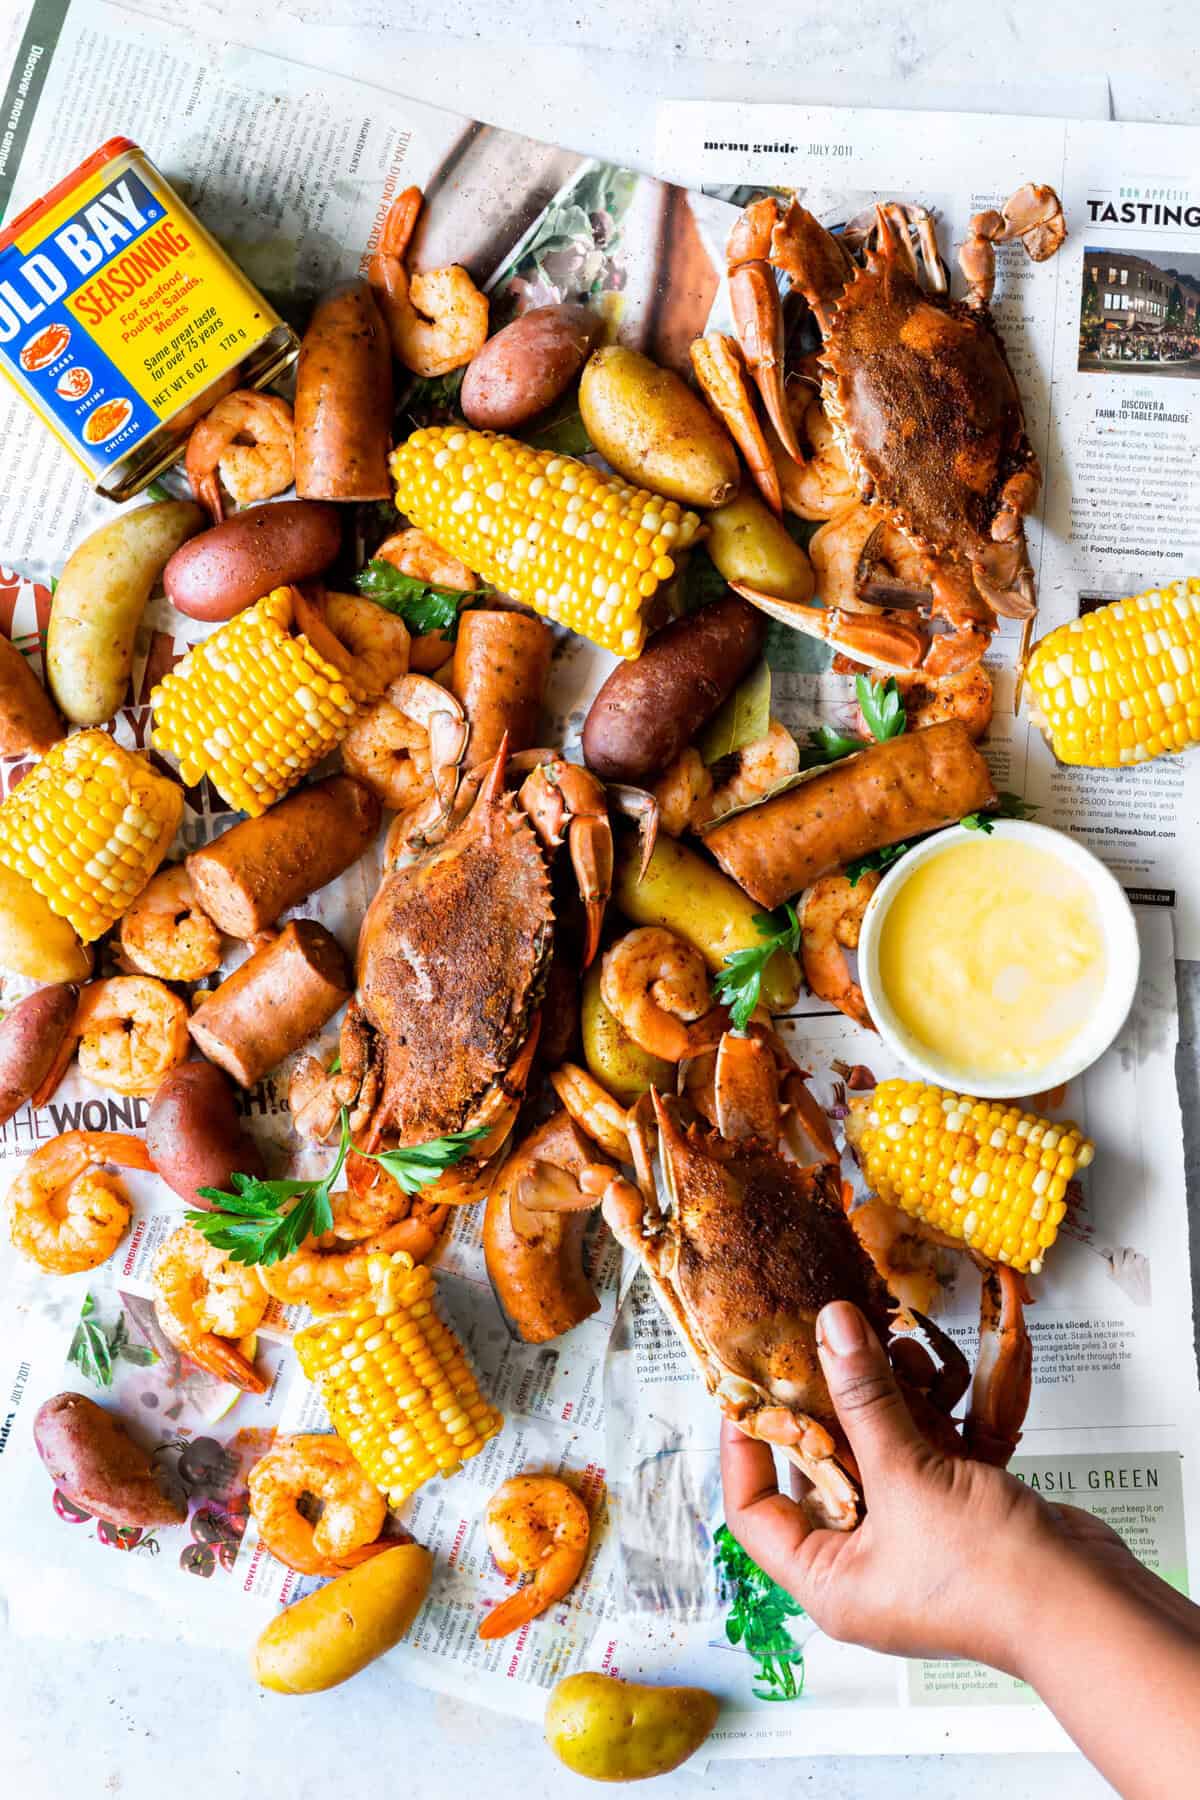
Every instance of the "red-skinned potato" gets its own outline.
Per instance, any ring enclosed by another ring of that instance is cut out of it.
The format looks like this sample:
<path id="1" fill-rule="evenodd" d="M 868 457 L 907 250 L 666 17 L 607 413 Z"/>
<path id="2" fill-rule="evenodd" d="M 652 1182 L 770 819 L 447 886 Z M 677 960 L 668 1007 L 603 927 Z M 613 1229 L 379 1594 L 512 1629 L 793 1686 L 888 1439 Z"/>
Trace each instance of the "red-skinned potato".
<path id="1" fill-rule="evenodd" d="M 70 1030 L 77 1006 L 78 990 L 72 983 L 59 983 L 39 989 L 22 1000 L 0 1023 L 0 1124 L 6 1123 L 26 1101 L 36 1096 L 39 1103 L 54 1090 L 69 1058 Z"/>
<path id="2" fill-rule="evenodd" d="M 486 342 L 468 366 L 460 392 L 462 410 L 469 423 L 477 428 L 509 431 L 522 426 L 555 403 L 578 374 L 604 328 L 601 317 L 584 306 L 566 303 L 535 308 L 521 315 Z"/>
<path id="3" fill-rule="evenodd" d="M 236 1106 L 233 1086 L 223 1072 L 210 1062 L 194 1061 L 176 1068 L 157 1089 L 147 1119 L 146 1144 L 156 1171 L 180 1197 L 192 1206 L 206 1211 L 211 1204 L 197 1193 L 200 1187 L 231 1191 L 231 1177 L 235 1172 L 262 1176 L 266 1170 L 258 1146 L 243 1128 Z"/>
<path id="4" fill-rule="evenodd" d="M 297 500 L 248 507 L 182 545 L 167 562 L 163 576 L 165 592 L 174 606 L 188 616 L 205 621 L 226 621 L 277 587 L 303 582 L 321 574 L 336 558 L 341 542 L 341 521 L 336 507 L 324 502 Z"/>
<path id="5" fill-rule="evenodd" d="M 761 655 L 766 629 L 764 617 L 738 596 L 729 592 L 692 615 L 676 620 L 651 637 L 638 660 L 620 663 L 598 691 L 584 722 L 581 744 L 586 765 L 605 780 L 639 784 L 665 769 L 716 711 Z"/>
<path id="6" fill-rule="evenodd" d="M 148 1455 L 130 1438 L 120 1420 L 88 1398 L 75 1392 L 65 1392 L 46 1400 L 35 1415 L 33 1431 L 38 1454 L 59 1491 L 76 1506 L 117 1526 L 149 1528 L 182 1523 L 187 1510 L 161 1492 Z"/>

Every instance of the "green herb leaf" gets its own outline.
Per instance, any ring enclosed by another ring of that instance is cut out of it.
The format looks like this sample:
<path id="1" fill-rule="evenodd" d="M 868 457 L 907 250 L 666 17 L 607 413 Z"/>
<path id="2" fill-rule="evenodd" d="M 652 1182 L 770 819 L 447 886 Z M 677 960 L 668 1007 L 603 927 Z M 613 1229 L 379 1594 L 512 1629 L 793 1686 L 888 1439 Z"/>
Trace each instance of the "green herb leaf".
<path id="1" fill-rule="evenodd" d="M 770 726 L 771 674 L 767 661 L 763 658 L 727 698 L 696 740 L 696 746 L 705 765 L 709 766 L 765 736 Z"/>
<path id="2" fill-rule="evenodd" d="M 441 629 L 450 642 L 456 637 L 460 605 L 467 599 L 494 592 L 490 587 L 467 591 L 437 586 L 406 575 L 384 559 L 375 558 L 361 571 L 356 582 L 359 592 L 389 611 L 401 617 L 415 636 Z"/>
<path id="3" fill-rule="evenodd" d="M 890 677 L 882 682 L 877 682 L 864 675 L 858 675 L 855 684 L 859 706 L 865 721 L 875 740 L 882 743 L 903 733 L 907 722 L 903 704 L 894 679 Z"/>
<path id="4" fill-rule="evenodd" d="M 234 1193 L 210 1188 L 197 1190 L 201 1197 L 220 1204 L 212 1212 L 189 1211 L 184 1216 L 210 1243 L 228 1252 L 231 1260 L 244 1264 L 270 1266 L 295 1252 L 310 1236 L 319 1235 L 333 1227 L 330 1188 L 341 1172 L 352 1144 L 345 1108 L 341 1114 L 341 1138 L 334 1164 L 323 1178 L 312 1180 L 265 1180 L 236 1172 L 231 1178 Z"/>
<path id="5" fill-rule="evenodd" d="M 713 993 L 715 998 L 729 1007 L 732 1021 L 738 1031 L 744 1030 L 759 1002 L 763 972 L 777 950 L 795 954 L 800 942 L 801 926 L 795 907 L 789 902 L 780 912 L 754 914 L 754 922 L 764 943 L 727 954 L 721 969 L 714 978 Z"/>
<path id="6" fill-rule="evenodd" d="M 758 1666 L 757 1675 L 768 1685 L 752 1689 L 756 1697 L 770 1702 L 797 1699 L 803 1691 L 804 1653 L 791 1637 L 785 1621 L 803 1615 L 803 1608 L 750 1558 L 724 1523 L 714 1537 L 714 1557 L 721 1580 L 731 1592 L 731 1608 L 724 1627 L 730 1644 L 743 1644 Z"/>
<path id="7" fill-rule="evenodd" d="M 405 395 L 404 409 L 416 427 L 445 422 L 462 417 L 459 402 L 460 389 L 465 375 L 465 365 L 440 376 L 415 379 Z"/>
<path id="8" fill-rule="evenodd" d="M 95 1303 L 90 1291 L 85 1297 L 81 1310 L 79 1322 L 67 1353 L 67 1361 L 79 1369 L 82 1374 L 96 1386 L 107 1389 L 113 1385 L 113 1356 L 108 1334 L 94 1318 Z"/>
<path id="9" fill-rule="evenodd" d="M 809 763 L 831 763 L 857 753 L 868 747 L 866 741 L 850 734 L 840 732 L 833 727 L 822 725 L 810 729 L 808 736 Z"/>
<path id="10" fill-rule="evenodd" d="M 1039 810 L 1037 806 L 1024 800 L 1020 795 L 1010 791 L 1002 791 L 998 794 L 996 805 L 986 811 L 974 812 L 963 817 L 960 822 L 965 828 L 991 834 L 995 819 L 1010 819 L 1023 820 L 1031 818 Z"/>
<path id="11" fill-rule="evenodd" d="M 415 1193 L 431 1183 L 443 1172 L 459 1163 L 469 1154 L 471 1146 L 487 1132 L 486 1126 L 462 1131 L 423 1143 L 371 1155 L 370 1159 L 378 1163 L 409 1194 Z"/>
<path id="12" fill-rule="evenodd" d="M 851 886 L 856 886 L 863 875 L 871 871 L 884 870 L 913 847 L 913 841 L 903 841 L 894 845 L 887 846 L 869 853 L 847 865 L 844 872 Z"/>

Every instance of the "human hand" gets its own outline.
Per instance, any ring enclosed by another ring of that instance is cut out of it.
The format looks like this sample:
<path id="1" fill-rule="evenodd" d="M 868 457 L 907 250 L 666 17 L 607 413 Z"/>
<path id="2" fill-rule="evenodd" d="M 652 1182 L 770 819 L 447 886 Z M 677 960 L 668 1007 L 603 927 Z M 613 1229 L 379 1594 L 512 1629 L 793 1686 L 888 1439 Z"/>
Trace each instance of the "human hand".
<path id="1" fill-rule="evenodd" d="M 863 1524 L 849 1534 L 814 1527 L 800 1504 L 778 1492 L 772 1450 L 724 1423 L 721 1456 L 727 1526 L 751 1557 L 796 1599 L 827 1635 L 895 1655 L 976 1658 L 1015 1675 L 1025 1675 L 1025 1651 L 1039 1636 L 1035 1623 L 1050 1585 L 1081 1569 L 1140 1585 L 1146 1574 L 1111 1529 L 1077 1508 L 1051 1506 L 1001 1469 L 944 1455 L 926 1442 L 910 1417 L 886 1354 L 857 1307 L 841 1301 L 823 1308 L 816 1328 L 822 1367 L 838 1416 L 859 1465 L 868 1508 Z"/>

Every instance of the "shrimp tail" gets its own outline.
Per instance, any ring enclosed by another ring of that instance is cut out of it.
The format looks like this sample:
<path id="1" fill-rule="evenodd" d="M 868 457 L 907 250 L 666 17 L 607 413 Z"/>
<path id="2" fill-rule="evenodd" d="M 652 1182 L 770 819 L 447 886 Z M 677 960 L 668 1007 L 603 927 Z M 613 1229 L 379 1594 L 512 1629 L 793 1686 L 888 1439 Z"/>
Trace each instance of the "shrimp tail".
<path id="1" fill-rule="evenodd" d="M 530 1581 L 510 1595 L 485 1616 L 476 1630 L 479 1639 L 488 1640 L 502 1638 L 520 1629 L 543 1611 L 548 1603 L 540 1596 L 536 1581 Z"/>
<path id="2" fill-rule="evenodd" d="M 246 1356 L 231 1342 L 210 1334 L 204 1341 L 188 1344 L 185 1354 L 202 1369 L 248 1393 L 263 1394 L 269 1384 Z"/>

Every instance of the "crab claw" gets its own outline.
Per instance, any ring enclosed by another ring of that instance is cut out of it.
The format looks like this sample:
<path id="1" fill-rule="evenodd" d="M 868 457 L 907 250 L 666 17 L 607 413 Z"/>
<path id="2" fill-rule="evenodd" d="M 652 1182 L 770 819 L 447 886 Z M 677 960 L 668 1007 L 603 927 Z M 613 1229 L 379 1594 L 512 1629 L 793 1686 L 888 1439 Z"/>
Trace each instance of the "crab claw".
<path id="1" fill-rule="evenodd" d="M 786 401 L 784 381 L 785 352 L 782 301 L 770 264 L 757 260 L 743 263 L 729 274 L 729 289 L 731 308 L 740 346 L 762 396 L 770 420 L 789 457 L 799 464 L 804 459 Z"/>
<path id="2" fill-rule="evenodd" d="M 717 412 L 734 438 L 765 501 L 777 515 L 782 514 L 783 502 L 779 473 L 755 409 L 739 346 L 734 338 L 720 333 L 711 333 L 693 341 L 690 353 L 694 373 L 709 403 Z"/>
<path id="3" fill-rule="evenodd" d="M 970 1403 L 964 1427 L 964 1440 L 969 1456 L 998 1467 L 1006 1466 L 1016 1448 L 1030 1400 L 1032 1377 L 1032 1348 L 1022 1310 L 1028 1297 L 1023 1279 L 1010 1267 L 1000 1265 L 986 1274 L 981 1299 L 980 1342 Z"/>
<path id="4" fill-rule="evenodd" d="M 520 802 L 543 843 L 552 849 L 566 841 L 586 913 L 586 934 L 583 962 L 585 968 L 594 960 L 599 944 L 605 910 L 611 893 L 613 870 L 613 844 L 605 788 L 589 771 L 552 755 L 537 764 L 520 788 Z"/>
<path id="5" fill-rule="evenodd" d="M 929 632 L 890 616 L 808 606 L 780 600 L 743 583 L 730 583 L 735 591 L 765 613 L 796 630 L 827 643 L 860 663 L 892 673 L 911 671 L 921 666 L 931 643 Z"/>

